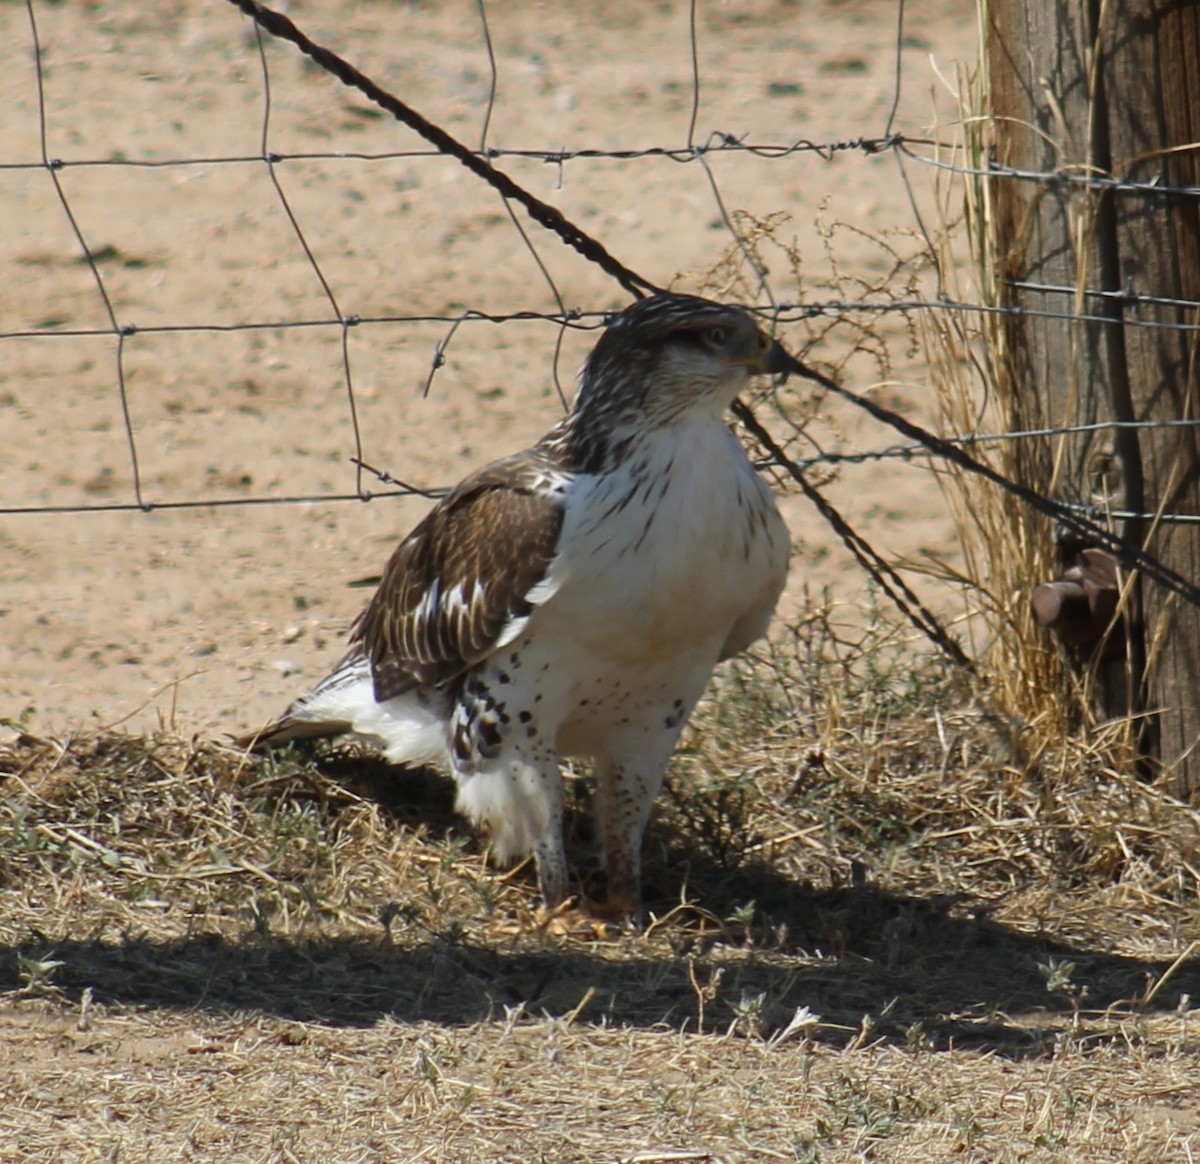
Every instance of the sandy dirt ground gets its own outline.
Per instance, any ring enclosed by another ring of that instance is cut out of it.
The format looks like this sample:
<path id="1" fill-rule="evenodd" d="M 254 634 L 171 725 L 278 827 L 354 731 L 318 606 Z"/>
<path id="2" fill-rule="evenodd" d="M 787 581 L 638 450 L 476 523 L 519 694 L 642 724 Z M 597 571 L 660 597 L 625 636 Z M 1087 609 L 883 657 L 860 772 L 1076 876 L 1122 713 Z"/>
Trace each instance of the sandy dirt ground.
<path id="1" fill-rule="evenodd" d="M 0 5 L 6 67 L 0 71 L 0 270 L 0 508 L 36 511 L 0 514 L 0 715 L 49 734 L 97 724 L 221 734 L 259 724 L 331 664 L 366 593 L 350 584 L 375 572 L 429 503 L 420 498 L 77 513 L 36 512 L 40 507 L 113 506 L 136 500 L 117 368 L 123 372 L 144 500 L 155 504 L 343 495 L 355 492 L 354 445 L 338 316 L 424 318 L 349 329 L 346 349 L 366 461 L 410 482 L 440 486 L 534 439 L 560 415 L 555 374 L 567 390 L 593 335 L 567 331 L 555 366 L 559 328 L 547 322 L 469 322 L 454 332 L 445 363 L 424 396 L 434 351 L 459 313 L 553 312 L 556 298 L 497 195 L 453 160 L 434 156 L 307 158 L 292 155 L 423 152 L 424 144 L 282 44 L 266 44 L 271 99 L 267 149 L 287 157 L 273 171 L 335 300 L 336 313 L 297 237 L 262 155 L 265 85 L 252 26 L 231 6 L 213 0 L 156 6 L 35 4 L 44 88 L 46 156 L 67 163 L 54 174 L 102 280 L 112 318 L 40 152 L 37 78 L 25 5 Z M 730 214 L 782 217 L 764 256 L 780 300 L 855 299 L 886 277 L 893 255 L 918 250 L 916 207 L 932 223 L 935 171 L 909 162 L 910 193 L 895 157 L 798 152 L 784 159 L 715 155 L 706 168 L 659 158 L 545 161 L 503 156 L 498 164 L 654 282 L 721 295 L 738 291 L 718 270 L 732 243 L 713 186 Z M 637 149 L 686 146 L 693 102 L 687 4 L 532 4 L 491 1 L 486 8 L 498 75 L 486 144 L 506 150 Z M 897 9 L 893 3 L 699 3 L 697 142 L 718 130 L 755 143 L 843 141 L 883 133 L 896 92 Z M 291 5 L 298 24 L 468 144 L 482 141 L 491 77 L 477 5 L 458 3 Z M 890 555 L 954 554 L 954 528 L 930 473 L 903 463 L 846 470 L 830 492 L 857 526 Z M 913 135 L 955 121 L 954 71 L 975 58 L 974 6 L 920 3 L 907 6 L 895 127 Z M 849 617 L 869 604 L 866 581 L 803 499 L 785 499 L 796 547 L 786 615 L 826 585 Z M 928 376 L 903 318 L 874 320 L 890 368 L 862 354 L 842 366 L 845 380 L 919 416 L 929 414 Z M 600 311 L 627 301 L 615 282 L 538 227 L 525 225 L 565 306 Z M 895 434 L 836 409 L 823 427 L 823 446 L 857 450 L 894 444 Z M 847 321 L 808 354 L 840 364 L 857 333 Z"/>

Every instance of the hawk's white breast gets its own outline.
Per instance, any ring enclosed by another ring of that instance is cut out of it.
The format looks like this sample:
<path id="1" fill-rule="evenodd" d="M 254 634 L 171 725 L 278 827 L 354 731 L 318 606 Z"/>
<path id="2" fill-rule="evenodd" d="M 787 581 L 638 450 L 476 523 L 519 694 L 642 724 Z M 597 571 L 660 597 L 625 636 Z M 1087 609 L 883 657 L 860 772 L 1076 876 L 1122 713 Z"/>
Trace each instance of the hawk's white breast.
<path id="1" fill-rule="evenodd" d="M 660 430 L 633 447 L 620 466 L 605 474 L 579 477 L 568 491 L 559 551 L 546 580 L 546 601 L 530 620 L 529 633 L 572 642 L 624 669 L 683 655 L 705 658 L 710 669 L 735 623 L 762 607 L 768 616 L 785 581 L 789 539 L 769 488 L 754 469 L 736 438 L 723 424 L 705 417 Z"/>

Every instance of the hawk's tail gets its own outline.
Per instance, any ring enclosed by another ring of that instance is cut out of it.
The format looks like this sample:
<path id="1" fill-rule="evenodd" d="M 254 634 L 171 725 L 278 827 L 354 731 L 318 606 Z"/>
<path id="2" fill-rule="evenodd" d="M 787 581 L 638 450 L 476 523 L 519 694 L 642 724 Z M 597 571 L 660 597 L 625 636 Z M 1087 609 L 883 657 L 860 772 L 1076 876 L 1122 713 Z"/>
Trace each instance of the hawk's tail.
<path id="1" fill-rule="evenodd" d="M 416 688 L 381 702 L 376 701 L 369 663 L 354 651 L 310 692 L 293 702 L 278 720 L 235 739 L 233 745 L 260 753 L 299 740 L 311 740 L 351 734 L 379 749 L 391 762 L 411 766 L 445 763 L 451 701 L 447 691 Z"/>
<path id="2" fill-rule="evenodd" d="M 279 719 L 255 731 L 235 737 L 230 741 L 234 747 L 258 753 L 263 753 L 295 741 L 328 738 L 348 733 L 353 729 L 352 723 L 342 720 L 307 720 L 286 714 Z"/>
<path id="3" fill-rule="evenodd" d="M 370 671 L 368 662 L 357 651 L 350 651 L 312 691 L 294 701 L 280 718 L 254 731 L 234 738 L 232 742 L 235 747 L 257 752 L 264 752 L 298 740 L 327 738 L 353 732 L 355 725 L 355 704 L 365 702 L 370 688 Z"/>

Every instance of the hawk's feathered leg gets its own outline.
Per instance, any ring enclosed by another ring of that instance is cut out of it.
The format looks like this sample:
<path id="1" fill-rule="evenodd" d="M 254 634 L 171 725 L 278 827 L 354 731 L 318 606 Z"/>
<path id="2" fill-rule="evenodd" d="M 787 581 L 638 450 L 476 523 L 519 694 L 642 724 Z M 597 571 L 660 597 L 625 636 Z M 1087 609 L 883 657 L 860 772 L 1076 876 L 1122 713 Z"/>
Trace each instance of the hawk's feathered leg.
<path id="1" fill-rule="evenodd" d="M 641 909 L 642 842 L 654 804 L 679 735 L 698 694 L 686 692 L 680 697 L 663 702 L 656 713 L 648 716 L 639 730 L 613 736 L 605 753 L 596 759 L 597 807 L 607 883 L 608 911 L 612 916 L 639 916 Z"/>

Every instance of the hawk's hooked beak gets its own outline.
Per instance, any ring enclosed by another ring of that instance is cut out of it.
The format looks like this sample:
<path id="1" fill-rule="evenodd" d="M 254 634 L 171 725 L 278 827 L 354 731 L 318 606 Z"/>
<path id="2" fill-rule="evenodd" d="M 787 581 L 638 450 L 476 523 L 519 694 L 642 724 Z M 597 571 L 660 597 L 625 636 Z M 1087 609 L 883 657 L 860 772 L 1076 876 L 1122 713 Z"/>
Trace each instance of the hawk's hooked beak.
<path id="1" fill-rule="evenodd" d="M 789 374 L 802 372 L 802 365 L 777 341 L 761 334 L 761 347 L 759 353 L 746 363 L 752 374 L 780 375 L 786 380 Z"/>

